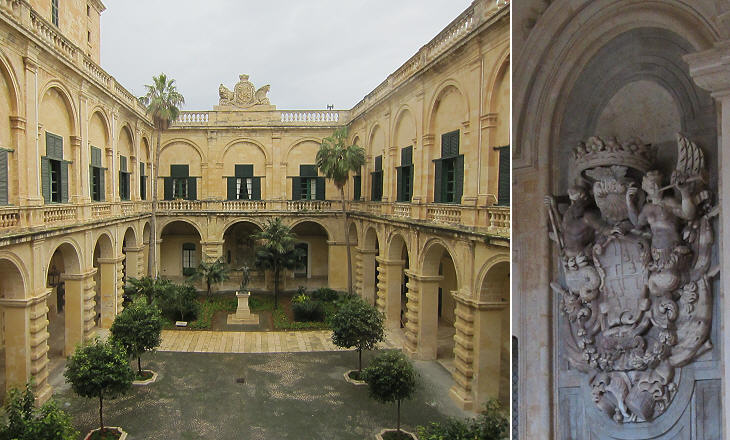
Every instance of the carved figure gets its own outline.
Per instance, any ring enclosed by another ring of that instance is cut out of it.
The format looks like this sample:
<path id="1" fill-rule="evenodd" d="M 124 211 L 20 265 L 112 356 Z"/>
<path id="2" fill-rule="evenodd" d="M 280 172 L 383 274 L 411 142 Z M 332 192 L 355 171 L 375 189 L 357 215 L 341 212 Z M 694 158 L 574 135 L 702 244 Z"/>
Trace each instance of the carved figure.
<path id="1" fill-rule="evenodd" d="M 266 96 L 270 89 L 270 85 L 266 85 L 258 89 L 255 94 L 255 103 L 261 105 L 268 105 L 271 103 L 270 102 L 267 96 Z"/>
<path id="2" fill-rule="evenodd" d="M 653 148 L 637 139 L 622 142 L 593 137 L 573 150 L 571 168 L 592 184 L 590 190 L 582 185 L 571 186 L 568 191 L 569 205 L 561 215 L 558 202 L 566 198 L 546 197 L 552 240 L 558 244 L 561 260 L 561 280 L 552 282 L 550 287 L 561 296 L 561 309 L 567 318 L 566 327 L 569 337 L 563 343 L 567 359 L 574 368 L 586 374 L 595 405 L 617 423 L 649 421 L 666 411 L 676 393 L 680 369 L 712 346 L 709 340 L 712 297 L 709 278 L 720 270 L 710 267 L 713 238 L 710 216 L 716 215 L 704 177 L 704 157 L 700 147 L 685 138 L 678 136 L 678 161 L 669 186 L 662 187 L 662 175 L 654 169 L 656 155 Z M 673 187 L 676 195 L 664 194 Z"/>
<path id="3" fill-rule="evenodd" d="M 242 73 L 239 77 L 239 81 L 235 86 L 233 92 L 222 84 L 219 87 L 219 105 L 224 106 L 233 106 L 241 108 L 247 108 L 259 105 L 271 105 L 267 95 L 270 89 L 270 85 L 265 85 L 257 90 L 252 83 L 248 80 L 249 76 Z"/>
<path id="4" fill-rule="evenodd" d="M 222 84 L 220 84 L 219 89 L 219 105 L 232 105 L 235 98 L 235 94 Z"/>
<path id="5" fill-rule="evenodd" d="M 254 85 L 248 80 L 249 76 L 245 74 L 241 74 L 239 77 L 239 82 L 234 86 L 235 102 L 237 104 L 245 105 L 247 104 L 251 104 L 253 101 L 255 90 Z"/>

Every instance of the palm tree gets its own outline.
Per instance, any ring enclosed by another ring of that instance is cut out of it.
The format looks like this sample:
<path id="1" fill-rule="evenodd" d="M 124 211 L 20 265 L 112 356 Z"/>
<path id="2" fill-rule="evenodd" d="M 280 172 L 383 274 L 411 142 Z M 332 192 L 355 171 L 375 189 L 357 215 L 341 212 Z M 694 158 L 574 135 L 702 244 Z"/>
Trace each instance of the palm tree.
<path id="1" fill-rule="evenodd" d="M 211 294 L 212 285 L 220 283 L 229 279 L 230 268 L 223 262 L 222 257 L 212 262 L 207 262 L 204 257 L 195 271 L 190 277 L 190 281 L 196 281 L 201 279 L 205 280 L 207 288 L 207 297 L 209 298 Z"/>
<path id="2" fill-rule="evenodd" d="M 152 213 L 150 225 L 151 229 L 151 235 L 148 265 L 148 272 L 152 277 L 157 278 L 156 245 L 157 184 L 159 172 L 158 168 L 162 134 L 177 118 L 179 114 L 179 106 L 184 105 L 184 97 L 177 91 L 174 79 L 169 79 L 163 73 L 153 78 L 153 85 L 145 85 L 146 95 L 138 99 L 146 107 L 147 115 L 152 118 L 157 137 L 154 158 L 152 189 Z"/>
<path id="3" fill-rule="evenodd" d="M 256 247 L 255 253 L 256 259 L 255 264 L 257 268 L 265 270 L 273 270 L 274 276 L 275 309 L 278 309 L 279 278 L 282 269 L 296 269 L 302 266 L 301 259 L 303 255 L 302 250 L 295 247 L 296 238 L 289 227 L 283 224 L 280 218 L 268 219 L 263 230 L 255 235 L 255 240 L 259 240 L 263 243 Z"/>
<path id="4" fill-rule="evenodd" d="M 365 163 L 365 152 L 363 148 L 356 145 L 347 146 L 347 128 L 343 127 L 336 130 L 331 136 L 324 138 L 316 155 L 316 165 L 326 178 L 331 179 L 340 192 L 342 204 L 343 221 L 347 256 L 348 294 L 353 296 L 351 253 L 347 223 L 347 211 L 345 201 L 344 187 L 347 182 L 351 171 L 356 173 Z"/>

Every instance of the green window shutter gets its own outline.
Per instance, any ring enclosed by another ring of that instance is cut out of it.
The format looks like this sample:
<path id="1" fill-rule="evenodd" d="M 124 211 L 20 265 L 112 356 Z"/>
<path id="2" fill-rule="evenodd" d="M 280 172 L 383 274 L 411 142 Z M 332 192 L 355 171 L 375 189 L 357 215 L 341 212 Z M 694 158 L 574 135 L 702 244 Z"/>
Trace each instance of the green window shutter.
<path id="1" fill-rule="evenodd" d="M 69 163 L 63 160 L 60 164 L 60 168 L 61 172 L 60 174 L 61 192 L 61 203 L 68 203 L 68 170 Z"/>
<path id="2" fill-rule="evenodd" d="M 442 202 L 442 193 L 443 189 L 442 180 L 442 159 L 437 159 L 433 161 L 435 165 L 434 180 L 434 188 L 433 192 L 434 196 L 434 202 L 438 203 Z"/>
<path id="3" fill-rule="evenodd" d="M 403 178 L 404 176 L 403 167 L 396 167 L 397 181 L 397 201 L 400 202 L 404 201 L 404 185 Z"/>
<path id="4" fill-rule="evenodd" d="M 0 205 L 8 205 L 8 152 L 0 148 Z"/>
<path id="5" fill-rule="evenodd" d="M 63 160 L 63 140 L 61 137 L 48 132 L 46 132 L 46 154 L 49 158 L 59 160 Z"/>
<path id="6" fill-rule="evenodd" d="M 360 200 L 361 198 L 361 177 L 360 175 L 356 175 L 354 176 L 353 177 L 353 200 Z"/>
<path id="7" fill-rule="evenodd" d="M 414 185 L 414 166 L 412 165 L 410 166 L 409 181 L 410 179 L 409 193 L 407 198 L 409 202 L 412 200 L 414 188 L 413 183 Z"/>
<path id="8" fill-rule="evenodd" d="M 101 161 L 101 150 L 98 148 L 92 146 L 91 149 L 91 165 L 96 167 L 100 167 L 102 166 Z"/>
<path id="9" fill-rule="evenodd" d="M 458 155 L 455 160 L 455 186 L 454 203 L 461 203 L 461 199 L 463 194 L 464 174 L 464 155 Z"/>
<path id="10" fill-rule="evenodd" d="M 185 178 L 189 177 L 189 165 L 185 164 L 187 165 L 170 165 L 170 177 L 179 178 Z"/>
<path id="11" fill-rule="evenodd" d="M 163 182 L 164 180 L 164 200 L 172 200 L 173 198 L 173 178 L 171 177 L 164 177 Z"/>
<path id="12" fill-rule="evenodd" d="M 93 174 L 94 169 L 93 165 L 89 165 L 89 184 L 90 196 L 93 202 L 94 199 L 94 195 Z"/>
<path id="13" fill-rule="evenodd" d="M 99 200 L 101 201 L 105 201 L 105 170 L 100 168 L 99 173 L 99 193 L 100 195 Z"/>
<path id="14" fill-rule="evenodd" d="M 124 172 L 120 171 L 119 172 L 119 183 L 118 181 L 119 189 L 119 196 L 121 200 L 124 200 Z"/>
<path id="15" fill-rule="evenodd" d="M 316 177 L 318 176 L 317 169 L 316 165 L 300 165 L 300 176 L 303 177 Z"/>
<path id="16" fill-rule="evenodd" d="M 253 177 L 253 164 L 236 164 L 235 167 L 235 171 L 234 175 L 237 177 Z"/>
<path id="17" fill-rule="evenodd" d="M 196 180 L 198 180 L 194 177 L 188 177 L 187 182 L 188 180 L 188 200 L 197 200 L 197 193 Z"/>
<path id="18" fill-rule="evenodd" d="M 459 152 L 459 130 L 457 130 L 452 132 L 446 133 L 442 135 L 442 158 L 449 158 L 458 156 Z"/>
<path id="19" fill-rule="evenodd" d="M 408 146 L 410 147 L 406 147 L 401 150 L 401 161 L 400 165 L 403 166 L 411 165 L 412 163 L 412 146 Z"/>
<path id="20" fill-rule="evenodd" d="M 380 156 L 375 157 L 375 171 L 382 171 L 382 155 L 378 155 Z"/>
<path id="21" fill-rule="evenodd" d="M 127 157 L 123 156 L 120 156 L 120 171 L 127 172 Z"/>
<path id="22" fill-rule="evenodd" d="M 498 205 L 506 206 L 510 205 L 510 147 L 508 146 L 496 148 L 499 150 L 499 163 L 498 186 Z"/>
<path id="23" fill-rule="evenodd" d="M 325 181 L 326 181 L 324 177 L 317 177 L 316 180 L 316 200 L 325 200 Z"/>
<path id="24" fill-rule="evenodd" d="M 253 177 L 252 180 L 252 192 L 251 199 L 254 200 L 261 200 L 261 177 Z"/>
<path id="25" fill-rule="evenodd" d="M 235 177 L 227 177 L 227 199 L 230 200 L 235 200 L 238 198 L 236 192 L 236 182 L 237 178 Z"/>
<path id="26" fill-rule="evenodd" d="M 301 178 L 297 176 L 293 177 L 292 178 L 292 200 L 299 200 L 302 198 L 301 191 Z"/>
<path id="27" fill-rule="evenodd" d="M 49 158 L 44 156 L 45 157 L 41 157 L 41 181 L 42 193 L 45 203 L 50 203 L 51 200 L 50 191 L 51 184 L 50 179 L 50 162 Z"/>

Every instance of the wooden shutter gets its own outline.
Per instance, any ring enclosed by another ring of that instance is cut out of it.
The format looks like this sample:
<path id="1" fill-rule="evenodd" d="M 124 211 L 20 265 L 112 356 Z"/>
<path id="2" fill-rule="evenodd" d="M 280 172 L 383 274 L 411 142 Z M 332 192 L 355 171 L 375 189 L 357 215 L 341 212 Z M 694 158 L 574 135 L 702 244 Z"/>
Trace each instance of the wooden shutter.
<path id="1" fill-rule="evenodd" d="M 90 164 L 89 169 L 89 182 L 90 196 L 92 200 L 93 202 L 94 200 L 94 187 L 93 182 L 94 178 L 93 173 L 94 175 L 94 166 Z"/>
<path id="2" fill-rule="evenodd" d="M 91 146 L 91 165 L 96 167 L 100 167 L 102 166 L 101 161 L 101 151 L 99 148 Z"/>
<path id="3" fill-rule="evenodd" d="M 442 181 L 442 159 L 437 159 L 433 161 L 435 166 L 434 177 L 434 187 L 433 191 L 434 197 L 434 202 L 438 203 L 442 202 L 442 192 L 443 188 Z"/>
<path id="4" fill-rule="evenodd" d="M 235 171 L 234 175 L 237 177 L 253 177 L 253 164 L 236 164 L 235 167 Z"/>
<path id="5" fill-rule="evenodd" d="M 172 200 L 173 198 L 173 181 L 172 177 L 164 177 L 163 182 L 164 180 L 164 200 Z"/>
<path id="6" fill-rule="evenodd" d="M 101 201 L 105 201 L 105 169 L 99 169 L 99 192 L 100 196 L 99 200 Z"/>
<path id="7" fill-rule="evenodd" d="M 361 198 L 361 177 L 360 175 L 356 175 L 354 176 L 353 177 L 353 200 L 360 200 Z"/>
<path id="8" fill-rule="evenodd" d="M 498 193 L 498 205 L 506 206 L 510 205 L 510 149 L 509 145 L 504 147 L 498 147 L 499 155 Z"/>
<path id="9" fill-rule="evenodd" d="M 455 160 L 455 186 L 454 203 L 461 203 L 461 199 L 463 194 L 464 176 L 464 155 L 458 155 Z"/>
<path id="10" fill-rule="evenodd" d="M 61 197 L 61 203 L 67 203 L 69 194 L 68 193 L 68 177 L 69 163 L 65 161 L 60 161 L 60 175 Z"/>
<path id="11" fill-rule="evenodd" d="M 194 177 L 189 177 L 187 178 L 188 186 L 188 196 L 187 200 L 197 200 L 197 190 L 196 183 L 197 179 Z"/>
<path id="12" fill-rule="evenodd" d="M 292 200 L 300 200 L 301 198 L 301 178 L 297 176 L 293 177 L 292 178 Z"/>
<path id="13" fill-rule="evenodd" d="M 397 177 L 396 175 L 397 185 L 397 201 L 400 202 L 404 201 L 404 184 L 403 179 L 404 175 L 403 171 L 403 167 L 402 166 L 400 167 L 396 167 L 396 171 Z"/>
<path id="14" fill-rule="evenodd" d="M 317 177 L 316 180 L 316 200 L 325 200 L 325 178 L 323 177 Z"/>
<path id="15" fill-rule="evenodd" d="M 4 205 L 8 204 L 8 153 L 6 150 L 0 149 L 0 205 Z"/>
<path id="16" fill-rule="evenodd" d="M 410 165 L 410 169 L 409 178 L 410 181 L 409 192 L 407 200 L 409 203 L 412 199 L 414 190 L 414 171 L 415 167 L 412 165 Z"/>
<path id="17" fill-rule="evenodd" d="M 170 177 L 179 178 L 185 178 L 189 177 L 189 167 L 186 163 L 186 165 L 170 165 Z"/>
<path id="18" fill-rule="evenodd" d="M 118 174 L 119 174 L 119 183 L 118 181 L 119 189 L 119 196 L 121 200 L 124 200 L 124 178 L 125 174 L 124 172 L 120 170 Z"/>
<path id="19" fill-rule="evenodd" d="M 140 199 L 142 200 L 146 200 L 146 183 L 145 168 L 144 163 L 140 163 Z"/>
<path id="20" fill-rule="evenodd" d="M 46 154 L 49 158 L 59 160 L 63 160 L 63 140 L 61 137 L 48 132 L 46 132 Z"/>
<path id="21" fill-rule="evenodd" d="M 253 177 L 252 180 L 252 192 L 251 199 L 254 200 L 261 200 L 261 177 Z"/>
<path id="22" fill-rule="evenodd" d="M 317 177 L 318 175 L 317 169 L 316 165 L 300 165 L 300 177 Z"/>
<path id="23" fill-rule="evenodd" d="M 412 164 L 412 146 L 411 146 L 401 149 L 401 161 L 400 165 L 403 166 L 407 166 Z"/>
<path id="24" fill-rule="evenodd" d="M 458 156 L 459 152 L 459 130 L 457 130 L 452 132 L 446 133 L 442 135 L 442 158 L 450 158 Z"/>
<path id="25" fill-rule="evenodd" d="M 236 191 L 236 182 L 237 178 L 235 177 L 227 177 L 227 199 L 230 200 L 236 200 L 238 199 Z"/>
<path id="26" fill-rule="evenodd" d="M 45 203 L 51 203 L 50 190 L 51 185 L 50 178 L 50 162 L 49 158 L 44 156 L 45 157 L 41 157 L 41 185 L 43 198 Z"/>

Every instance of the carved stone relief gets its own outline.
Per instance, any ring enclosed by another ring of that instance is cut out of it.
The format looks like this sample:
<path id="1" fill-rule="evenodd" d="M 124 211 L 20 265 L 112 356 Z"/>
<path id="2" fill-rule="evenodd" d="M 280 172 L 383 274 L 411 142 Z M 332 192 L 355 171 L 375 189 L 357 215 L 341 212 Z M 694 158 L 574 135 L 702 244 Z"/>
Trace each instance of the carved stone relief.
<path id="1" fill-rule="evenodd" d="M 655 148 L 636 139 L 621 142 L 616 139 L 591 138 L 574 149 L 571 156 L 571 168 L 579 174 L 566 197 L 547 196 L 545 200 L 550 221 L 550 237 L 557 245 L 560 257 L 562 278 L 551 283 L 552 289 L 560 294 L 560 308 L 567 318 L 564 352 L 571 367 L 583 373 L 591 390 L 594 404 L 617 424 L 652 421 L 667 410 L 677 391 L 681 369 L 712 347 L 709 339 L 712 316 L 711 278 L 719 269 L 710 266 L 714 236 L 710 220 L 718 211 L 708 187 L 703 150 L 697 145 L 679 134 L 677 163 L 667 185 L 657 168 Z"/>
<path id="2" fill-rule="evenodd" d="M 270 85 L 266 85 L 258 89 L 254 87 L 253 83 L 248 80 L 249 76 L 243 73 L 239 77 L 240 81 L 235 86 L 233 92 L 222 84 L 219 87 L 219 106 L 231 106 L 244 109 L 256 106 L 269 106 L 270 102 L 267 96 L 266 96 L 270 89 Z"/>

